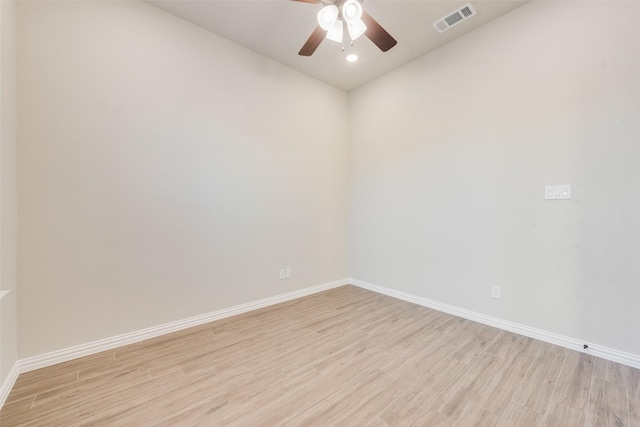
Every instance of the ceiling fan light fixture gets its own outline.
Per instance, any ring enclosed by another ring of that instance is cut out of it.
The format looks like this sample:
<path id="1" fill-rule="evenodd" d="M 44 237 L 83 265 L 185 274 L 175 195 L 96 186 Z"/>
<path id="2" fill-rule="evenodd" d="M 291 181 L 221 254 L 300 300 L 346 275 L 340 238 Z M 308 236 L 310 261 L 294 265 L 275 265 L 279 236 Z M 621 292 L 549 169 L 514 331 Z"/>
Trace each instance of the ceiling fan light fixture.
<path id="1" fill-rule="evenodd" d="M 328 5 L 323 8 L 318 12 L 317 19 L 318 23 L 323 30 L 328 31 L 334 26 L 338 18 L 339 12 L 338 6 L 333 5 Z"/>
<path id="2" fill-rule="evenodd" d="M 338 19 L 334 24 L 328 31 L 326 37 L 328 39 L 334 41 L 338 43 L 342 43 L 343 37 L 343 23 L 342 21 Z"/>
<path id="3" fill-rule="evenodd" d="M 346 60 L 349 62 L 356 62 L 358 59 L 359 58 L 357 54 L 356 54 L 353 53 L 346 56 Z"/>
<path id="4" fill-rule="evenodd" d="M 325 38 L 342 44 L 342 51 L 345 52 L 344 39 L 345 25 L 349 35 L 352 47 L 355 39 L 364 35 L 379 48 L 382 52 L 386 52 L 398 43 L 376 20 L 363 10 L 362 4 L 363 0 L 295 0 L 293 1 L 324 5 L 316 14 L 318 24 L 299 51 L 297 55 L 309 57 L 315 52 Z"/>
<path id="5" fill-rule="evenodd" d="M 361 36 L 366 32 L 367 28 L 363 21 L 360 19 L 353 23 L 348 23 L 347 26 L 348 30 L 351 40 L 355 40 Z"/>
<path id="6" fill-rule="evenodd" d="M 342 7 L 342 15 L 344 19 L 347 24 L 354 24 L 358 21 L 360 21 L 363 13 L 362 6 L 358 0 L 346 0 Z"/>

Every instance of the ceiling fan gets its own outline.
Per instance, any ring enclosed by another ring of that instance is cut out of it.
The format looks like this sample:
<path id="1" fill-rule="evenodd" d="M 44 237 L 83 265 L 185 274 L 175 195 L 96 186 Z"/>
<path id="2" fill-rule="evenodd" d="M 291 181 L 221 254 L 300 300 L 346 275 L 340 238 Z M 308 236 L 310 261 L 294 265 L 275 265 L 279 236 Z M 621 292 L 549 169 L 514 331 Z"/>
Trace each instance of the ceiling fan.
<path id="1" fill-rule="evenodd" d="M 352 41 L 364 34 L 380 49 L 385 52 L 397 44 L 396 40 L 376 21 L 362 8 L 361 0 L 293 0 L 301 2 L 317 4 L 321 3 L 325 5 L 317 14 L 318 25 L 301 49 L 298 54 L 302 56 L 311 56 L 325 37 L 341 44 L 343 40 L 344 26 L 346 25 L 349 36 Z"/>

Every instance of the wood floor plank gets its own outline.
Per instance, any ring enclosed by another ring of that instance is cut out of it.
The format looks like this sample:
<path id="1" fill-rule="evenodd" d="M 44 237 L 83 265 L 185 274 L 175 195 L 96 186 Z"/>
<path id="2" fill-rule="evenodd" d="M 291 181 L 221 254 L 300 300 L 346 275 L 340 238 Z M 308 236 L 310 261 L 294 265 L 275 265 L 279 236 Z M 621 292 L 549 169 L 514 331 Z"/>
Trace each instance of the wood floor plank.
<path id="1" fill-rule="evenodd" d="M 8 409 L 16 404 L 22 405 L 22 402 L 26 399 L 34 400 L 37 393 L 39 393 L 67 386 L 78 381 L 78 371 L 72 371 L 70 372 L 65 372 L 59 375 L 52 374 L 50 378 L 45 375 L 41 377 L 25 380 L 19 377 L 6 401 L 2 409 L 5 414 Z"/>
<path id="2" fill-rule="evenodd" d="M 465 427 L 469 426 L 480 427 L 494 427 L 499 421 L 499 417 L 492 413 L 470 403 L 463 407 L 460 415 L 452 425 L 452 427 Z M 522 425 L 526 425 L 524 424 L 511 424 L 511 426 Z"/>
<path id="3" fill-rule="evenodd" d="M 402 409 L 392 421 L 386 421 L 387 424 L 393 426 L 449 426 L 454 422 L 452 420 L 433 408 L 433 405 L 422 405 L 419 400 L 415 400 L 408 404 L 401 404 Z M 383 413 L 383 416 L 389 417 L 388 413 Z M 400 403 L 398 400 L 396 403 Z"/>
<path id="4" fill-rule="evenodd" d="M 219 390 L 213 394 L 227 393 L 228 387 L 217 384 L 214 389 L 212 377 L 201 377 L 188 380 L 184 379 L 180 382 L 175 382 L 176 386 L 170 390 L 160 390 L 156 393 L 149 394 L 138 397 L 114 407 L 83 417 L 79 426 L 90 426 L 107 425 L 113 427 L 121 425 L 148 424 L 169 405 L 172 410 L 177 410 L 183 405 L 198 399 L 202 394 L 211 397 L 210 390 Z M 246 377 L 241 378 L 245 382 L 249 382 L 250 378 Z"/>
<path id="5" fill-rule="evenodd" d="M 122 404 L 130 401 L 137 397 L 165 391 L 167 387 L 176 387 L 176 380 L 172 377 L 164 377 L 140 382 L 127 383 L 123 377 L 121 382 L 104 382 L 101 387 L 97 387 L 88 392 L 77 395 L 70 399 L 58 400 L 34 407 L 25 413 L 17 414 L 7 417 L 1 416 L 0 423 L 3 427 L 15 425 L 63 425 L 81 420 L 85 417 Z"/>
<path id="6" fill-rule="evenodd" d="M 546 350 L 543 347 L 524 378 L 519 389 L 514 393 L 513 402 L 542 414 L 545 414 L 561 370 L 563 364 L 565 350 L 558 353 Z"/>
<path id="7" fill-rule="evenodd" d="M 307 387 L 292 394 L 286 397 L 287 401 L 296 408 L 305 408 L 320 400 L 326 396 L 330 396 L 342 387 L 367 370 L 376 365 L 387 356 L 375 349 L 365 349 L 359 354 L 347 362 L 330 371 L 317 380 L 310 383 Z"/>
<path id="8" fill-rule="evenodd" d="M 569 406 L 564 405 L 560 403 L 552 402 L 548 410 L 542 426 L 547 427 L 582 427 L 585 422 L 585 413 Z"/>
<path id="9" fill-rule="evenodd" d="M 629 414 L 626 389 L 594 376 L 591 387 L 589 401 L 586 411 L 586 416 L 585 427 L 595 427 L 608 426 L 623 427 L 629 425 Z"/>
<path id="10" fill-rule="evenodd" d="M 20 375 L 17 382 L 23 382 L 38 381 L 44 377 L 49 377 L 59 375 L 70 372 L 76 372 L 81 368 L 86 368 L 103 364 L 114 360 L 115 351 L 106 351 L 61 363 L 45 368 L 40 369 L 25 373 Z"/>
<path id="11" fill-rule="evenodd" d="M 295 354 L 298 349 L 306 348 L 313 345 L 319 340 L 318 335 L 314 333 L 306 334 L 302 336 L 292 336 L 288 332 L 264 342 L 260 342 L 256 345 L 247 346 L 246 350 L 250 353 L 239 357 L 210 357 L 208 358 L 219 374 L 223 375 L 225 371 L 236 368 L 240 365 L 248 366 L 254 372 L 264 369 L 268 370 L 271 366 L 284 358 L 288 357 L 289 353 Z"/>
<path id="12" fill-rule="evenodd" d="M 629 420 L 630 426 L 635 427 L 640 427 L 640 389 L 630 388 L 627 391 L 629 411 Z"/>
<path id="13" fill-rule="evenodd" d="M 451 358 L 445 358 L 438 362 L 429 372 L 410 387 L 397 399 L 395 403 L 381 413 L 379 416 L 382 420 L 391 425 L 399 424 L 403 419 L 412 422 L 425 416 L 429 416 L 430 412 L 437 412 L 437 407 L 436 402 L 440 395 L 450 388 L 451 383 L 455 383 L 468 373 L 468 367 L 455 359 Z"/>
<path id="14" fill-rule="evenodd" d="M 398 333 L 381 343 L 379 346 L 386 351 L 390 351 L 393 349 L 400 349 L 410 347 L 424 340 L 430 340 L 435 338 L 440 335 L 440 332 L 433 328 L 428 324 L 417 324 L 413 325 L 409 325 L 402 331 Z"/>
<path id="15" fill-rule="evenodd" d="M 345 286 L 99 353 L 20 375 L 0 412 L 1 427 L 26 426 L 155 426 L 266 425 L 412 426 L 564 426 L 640 426 L 640 370 L 596 358 L 352 286 Z"/>
<path id="16" fill-rule="evenodd" d="M 520 335 L 516 335 L 517 338 L 513 341 L 504 354 L 505 355 L 499 356 L 507 360 L 513 357 L 517 357 L 522 354 L 527 354 L 534 355 L 540 352 L 545 345 L 546 344 L 542 342 L 529 337 L 525 337 Z"/>
<path id="17" fill-rule="evenodd" d="M 632 390 L 640 391 L 640 369 L 635 368 L 627 366 L 624 374 L 626 379 L 627 387 Z"/>
<path id="18" fill-rule="evenodd" d="M 535 427 L 539 426 L 542 421 L 543 416 L 540 413 L 527 408 L 513 403 L 508 405 L 497 423 L 496 427 L 511 427 L 520 426 Z"/>
<path id="19" fill-rule="evenodd" d="M 297 411 L 294 407 L 284 401 L 279 405 L 269 405 L 247 413 L 228 423 L 229 426 L 239 427 L 264 425 L 265 426 L 271 426 L 278 425 L 292 416 Z M 212 424 L 206 420 L 201 420 L 191 427 L 208 427 Z"/>
<path id="20" fill-rule="evenodd" d="M 451 356 L 463 362 L 467 362 L 476 356 L 486 348 L 493 340 L 497 338 L 499 331 L 498 329 L 490 327 L 483 327 L 478 330 L 470 339 L 465 341 Z"/>
<path id="21" fill-rule="evenodd" d="M 147 370 L 142 370 L 136 367 L 124 366 L 119 369 L 111 371 L 107 374 L 91 378 L 83 381 L 79 381 L 70 385 L 36 394 L 32 407 L 37 408 L 43 405 L 57 405 L 59 401 L 69 401 L 79 399 L 83 396 L 95 393 L 99 389 L 107 382 L 112 385 L 117 384 L 127 384 L 145 381 L 149 379 L 149 374 Z"/>
<path id="22" fill-rule="evenodd" d="M 428 346 L 421 346 L 413 348 L 406 348 L 399 358 L 395 359 L 391 362 L 389 358 L 383 359 L 376 367 L 386 373 L 376 385 L 380 390 L 365 401 L 361 401 L 356 405 L 352 405 L 349 411 L 331 420 L 332 424 L 343 425 L 350 423 L 357 425 L 365 424 L 367 420 L 378 418 L 377 415 L 390 406 L 399 404 L 406 389 L 419 381 L 423 376 L 427 375 L 442 357 Z"/>
<path id="23" fill-rule="evenodd" d="M 478 354 L 468 362 L 468 368 L 466 374 L 457 381 L 450 384 L 449 389 L 444 392 L 438 399 L 440 405 L 437 410 L 450 418 L 457 419 L 465 409 L 467 402 L 471 401 L 495 374 L 499 369 L 502 362 L 501 359 L 489 354 L 483 352 Z"/>
<path id="24" fill-rule="evenodd" d="M 283 357 L 278 359 L 278 364 L 284 372 L 299 369 L 303 367 L 308 367 L 310 368 L 323 363 L 324 360 L 330 358 L 337 352 L 344 348 L 361 343 L 358 333 L 355 335 L 347 333 L 336 332 L 332 334 L 320 336 L 311 344 L 297 348 Z"/>
<path id="25" fill-rule="evenodd" d="M 488 353 L 500 358 L 505 359 L 505 356 L 514 344 L 517 339 L 518 339 L 519 335 L 507 331 L 501 330 L 497 335 L 495 339 L 489 344 L 485 350 Z"/>
<path id="26" fill-rule="evenodd" d="M 268 405 L 290 391 L 312 381 L 319 374 L 313 371 L 301 372 L 295 372 L 288 376 L 284 376 L 277 370 L 258 376 L 246 383 L 239 386 L 230 387 L 227 392 L 214 396 L 210 392 L 206 392 L 192 398 L 181 399 L 183 403 L 179 406 L 165 405 L 156 409 L 152 418 L 139 418 L 134 420 L 136 425 L 162 425 L 171 426 L 186 423 L 201 422 L 208 419 L 211 424 L 226 425 L 253 413 L 257 409 Z M 216 390 L 221 388 L 216 386 Z"/>
<path id="27" fill-rule="evenodd" d="M 379 392 L 377 384 L 386 374 L 378 369 L 374 368 L 366 371 L 349 381 L 341 387 L 336 389 L 329 393 L 324 395 L 322 399 L 316 399 L 312 404 L 302 407 L 295 405 L 302 410 L 281 425 L 288 426 L 308 425 L 312 423 L 318 425 L 328 425 L 328 421 L 332 418 L 340 415 L 349 408 L 350 405 L 357 404 L 362 400 L 368 400 L 371 394 Z"/>
<path id="28" fill-rule="evenodd" d="M 371 420 L 363 425 L 365 427 L 389 427 L 389 425 L 380 419 L 379 418 L 375 418 Z"/>
<path id="29" fill-rule="evenodd" d="M 584 411 L 588 400 L 595 363 L 595 357 L 575 351 L 569 351 L 565 357 L 564 364 L 561 371 L 552 396 L 552 401 L 571 407 L 579 411 Z"/>
<path id="30" fill-rule="evenodd" d="M 625 377 L 628 372 L 627 368 L 623 365 L 604 359 L 596 359 L 594 366 L 593 376 L 598 379 L 611 383 L 618 386 L 625 387 L 626 385 Z"/>
<path id="31" fill-rule="evenodd" d="M 514 392 L 518 390 L 535 358 L 528 354 L 520 354 L 519 357 L 511 357 L 510 360 L 505 360 L 502 365 L 500 370 L 491 377 L 483 389 L 473 397 L 472 402 L 476 405 L 497 415 L 502 415 L 511 402 Z"/>
<path id="32" fill-rule="evenodd" d="M 243 419 L 247 417 L 251 418 L 255 413 L 263 408 L 275 407 L 274 402 L 281 402 L 286 403 L 285 397 L 307 386 L 321 376 L 316 370 L 303 370 L 298 372 L 294 371 L 280 377 L 263 388 L 260 392 L 252 393 L 250 397 L 233 412 L 223 417 L 217 417 L 215 421 L 224 424 L 232 423 Z M 268 415 L 273 416 L 273 414 Z"/>

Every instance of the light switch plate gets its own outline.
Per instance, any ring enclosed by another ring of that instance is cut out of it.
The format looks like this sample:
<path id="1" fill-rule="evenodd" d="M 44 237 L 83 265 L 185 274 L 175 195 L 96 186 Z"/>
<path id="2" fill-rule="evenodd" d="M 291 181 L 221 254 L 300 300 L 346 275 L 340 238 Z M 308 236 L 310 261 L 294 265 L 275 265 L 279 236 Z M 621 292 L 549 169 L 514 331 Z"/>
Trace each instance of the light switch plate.
<path id="1" fill-rule="evenodd" d="M 571 199 L 571 185 L 546 185 L 545 188 L 545 199 L 552 200 Z"/>

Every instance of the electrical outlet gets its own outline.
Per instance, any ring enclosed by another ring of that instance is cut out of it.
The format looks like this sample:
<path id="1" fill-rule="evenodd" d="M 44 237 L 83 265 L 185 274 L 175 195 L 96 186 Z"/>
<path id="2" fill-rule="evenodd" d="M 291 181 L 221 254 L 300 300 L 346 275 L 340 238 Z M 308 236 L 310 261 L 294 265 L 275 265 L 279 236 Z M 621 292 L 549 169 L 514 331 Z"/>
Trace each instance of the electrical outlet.
<path id="1" fill-rule="evenodd" d="M 501 291 L 500 286 L 494 286 L 496 285 L 492 286 L 491 291 L 492 298 L 499 299 L 501 298 Z"/>
<path id="2" fill-rule="evenodd" d="M 281 280 L 286 278 L 286 276 L 285 269 L 280 269 L 279 273 L 279 277 Z"/>
<path id="3" fill-rule="evenodd" d="M 287 279 L 291 278 L 292 274 L 291 268 L 286 268 L 285 275 L 286 275 L 286 279 Z"/>
<path id="4" fill-rule="evenodd" d="M 565 184 L 567 185 L 549 185 L 545 186 L 545 199 L 552 199 L 550 200 L 559 199 L 571 199 L 571 185 Z"/>

